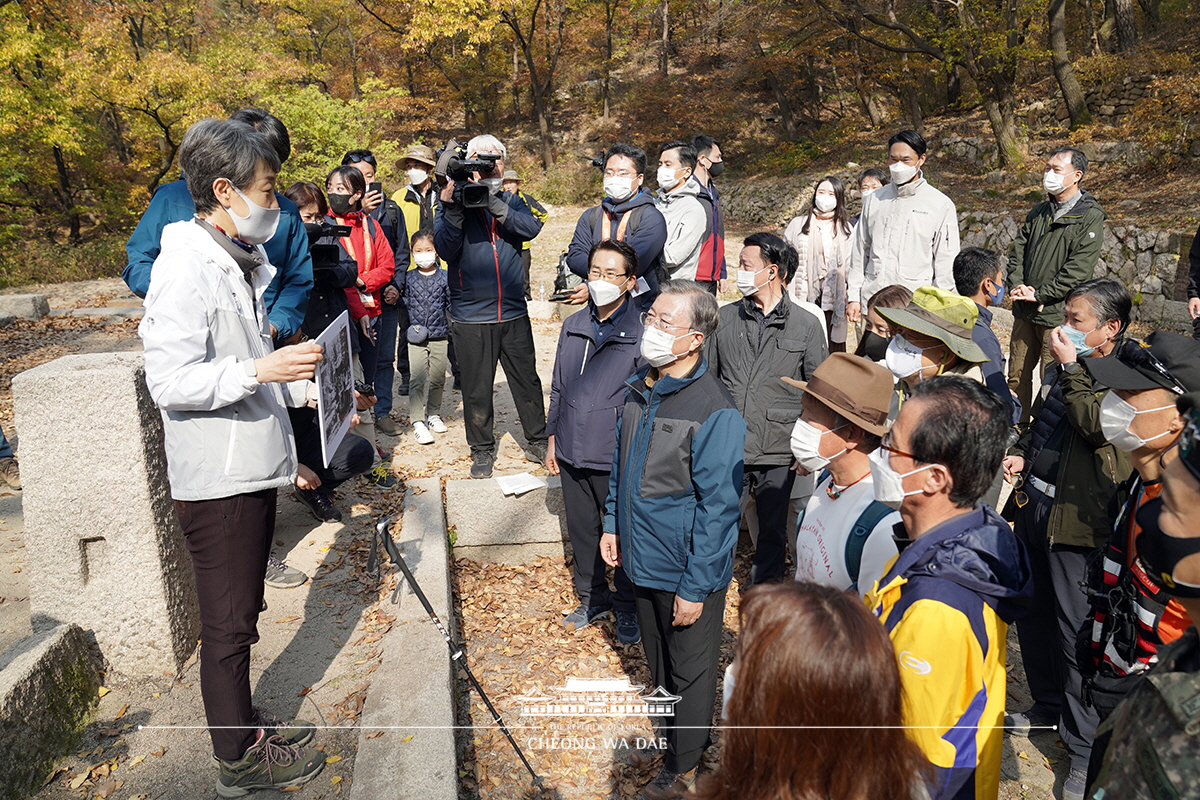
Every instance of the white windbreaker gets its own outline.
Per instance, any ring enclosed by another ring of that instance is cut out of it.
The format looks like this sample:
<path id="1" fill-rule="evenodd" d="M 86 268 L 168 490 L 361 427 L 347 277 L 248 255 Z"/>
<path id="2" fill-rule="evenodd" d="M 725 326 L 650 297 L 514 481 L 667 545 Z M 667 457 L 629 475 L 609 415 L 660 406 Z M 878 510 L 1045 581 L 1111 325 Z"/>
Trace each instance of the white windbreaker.
<path id="1" fill-rule="evenodd" d="M 252 360 L 269 355 L 273 345 L 263 295 L 276 270 L 267 263 L 252 272 L 253 292 L 235 261 L 195 220 L 172 223 L 163 229 L 160 253 L 154 263 L 139 334 L 143 341 L 147 387 L 163 418 L 168 473 L 173 499 L 184 501 L 213 499 L 290 485 L 296 477 L 297 458 L 285 399 L 297 405 L 303 402 L 309 382 L 259 384 Z"/>
<path id="2" fill-rule="evenodd" d="M 901 284 L 911 289 L 932 285 L 954 293 L 953 262 L 961 247 L 955 205 L 947 196 L 930 185 L 920 176 L 899 188 L 893 182 L 878 190 L 867 199 L 854 232 L 848 280 L 847 302 L 860 302 L 864 315 L 869 298 L 881 289 L 894 284 Z"/>

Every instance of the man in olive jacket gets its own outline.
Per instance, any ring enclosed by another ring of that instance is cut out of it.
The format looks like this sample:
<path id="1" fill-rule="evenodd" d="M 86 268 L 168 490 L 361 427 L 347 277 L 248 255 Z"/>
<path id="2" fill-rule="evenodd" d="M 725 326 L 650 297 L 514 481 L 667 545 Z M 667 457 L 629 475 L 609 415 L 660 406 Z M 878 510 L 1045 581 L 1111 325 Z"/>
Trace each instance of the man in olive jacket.
<path id="1" fill-rule="evenodd" d="M 755 499 L 759 533 L 751 574 L 752 584 L 778 579 L 784 572 L 787 540 L 786 523 L 794 476 L 790 443 L 792 429 L 801 411 L 801 394 L 780 379 L 784 376 L 805 382 L 828 355 L 822 323 L 787 299 L 786 286 L 797 269 L 797 251 L 776 235 L 758 232 L 745 239 L 739 260 L 739 286 L 744 298 L 721 309 L 719 328 L 707 347 L 710 363 L 732 396 L 747 425 L 744 460 L 743 501 L 752 493 Z"/>
<path id="2" fill-rule="evenodd" d="M 1064 299 L 1071 289 L 1091 279 L 1101 250 L 1105 215 L 1095 198 L 1079 187 L 1087 168 L 1087 157 L 1080 149 L 1064 146 L 1055 149 L 1048 159 L 1042 187 L 1051 196 L 1033 208 L 1016 234 L 1009 260 L 1008 282 L 1014 317 L 1011 338 L 1008 383 L 1024 409 L 1021 424 L 1029 423 L 1029 411 L 1032 407 L 1032 379 L 1034 370 L 1049 364 L 1050 354 L 1045 342 L 1049 331 L 1062 323 Z"/>

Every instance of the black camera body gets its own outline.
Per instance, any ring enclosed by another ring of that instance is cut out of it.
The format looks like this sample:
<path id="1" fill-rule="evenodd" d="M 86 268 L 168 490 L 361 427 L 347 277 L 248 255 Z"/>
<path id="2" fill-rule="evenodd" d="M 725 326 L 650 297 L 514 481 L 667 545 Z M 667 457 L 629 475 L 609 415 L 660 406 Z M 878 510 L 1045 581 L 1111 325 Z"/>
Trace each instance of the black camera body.
<path id="1" fill-rule="evenodd" d="M 352 226 L 336 224 L 326 217 L 317 223 L 305 223 L 314 270 L 329 270 L 338 267 L 340 256 L 340 248 L 335 244 L 317 244 L 319 240 L 326 237 L 345 237 L 350 235 Z"/>
<path id="2" fill-rule="evenodd" d="M 453 180 L 456 184 L 454 194 L 455 201 L 466 208 L 487 207 L 490 195 L 500 192 L 500 178 L 488 178 L 476 183 L 472 173 L 490 174 L 494 171 L 496 163 L 502 156 L 495 154 L 479 154 L 476 159 L 468 159 L 465 146 L 452 139 L 435 153 L 434 175 L 440 185 L 444 185 L 447 180 Z"/>

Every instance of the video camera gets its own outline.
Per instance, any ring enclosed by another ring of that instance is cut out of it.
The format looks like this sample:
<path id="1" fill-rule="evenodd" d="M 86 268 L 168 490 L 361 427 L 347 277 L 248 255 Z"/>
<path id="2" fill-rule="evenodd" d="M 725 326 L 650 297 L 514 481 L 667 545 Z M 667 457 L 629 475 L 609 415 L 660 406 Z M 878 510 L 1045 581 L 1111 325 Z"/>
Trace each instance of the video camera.
<path id="1" fill-rule="evenodd" d="M 465 146 L 451 139 L 435 153 L 435 161 L 434 174 L 440 186 L 444 186 L 447 180 L 453 180 L 456 184 L 454 192 L 455 201 L 465 208 L 487 207 L 490 194 L 499 194 L 502 182 L 499 177 L 485 178 L 478 182 L 473 179 L 473 173 L 490 174 L 495 170 L 496 162 L 502 157 L 497 154 L 478 154 L 477 159 L 468 159 Z"/>
<path id="2" fill-rule="evenodd" d="M 351 233 L 351 226 L 336 224 L 328 218 L 324 218 L 318 223 L 305 223 L 309 241 L 309 249 L 312 259 L 314 271 L 324 269 L 333 269 L 338 266 L 340 257 L 340 248 L 335 244 L 317 244 L 319 240 L 326 237 L 348 237 Z"/>

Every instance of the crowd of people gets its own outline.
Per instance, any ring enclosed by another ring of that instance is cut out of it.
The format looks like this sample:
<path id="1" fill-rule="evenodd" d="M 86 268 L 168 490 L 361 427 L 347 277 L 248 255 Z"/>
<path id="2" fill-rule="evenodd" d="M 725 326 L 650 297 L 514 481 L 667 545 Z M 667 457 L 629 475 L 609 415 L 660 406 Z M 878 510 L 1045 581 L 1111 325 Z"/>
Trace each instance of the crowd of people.
<path id="1" fill-rule="evenodd" d="M 1047 200 L 1030 211 L 1009 256 L 960 245 L 954 202 L 924 179 L 927 145 L 918 131 L 900 131 L 887 143 L 888 170 L 865 170 L 855 188 L 830 175 L 815 183 L 809 209 L 781 231 L 747 235 L 731 282 L 725 259 L 721 144 L 707 134 L 659 148 L 655 193 L 646 187 L 647 153 L 620 142 L 600 156 L 604 196 L 580 216 L 564 262 L 582 281 L 565 301 L 582 307 L 562 323 L 546 410 L 528 309 L 530 248 L 547 215 L 506 166 L 507 148 L 491 134 L 472 137 L 464 153 L 477 161 L 470 185 L 435 173 L 436 153 L 415 143 L 401 159 L 408 185 L 388 199 L 372 152 L 353 149 L 323 180 L 276 189 L 276 174 L 290 151 L 287 129 L 268 112 L 249 109 L 192 126 L 179 149 L 184 178 L 159 190 L 129 243 L 128 285 L 147 299 L 141 328 L 150 394 L 162 410 L 172 493 L 195 569 L 202 624 L 201 685 L 223 797 L 303 784 L 322 768 L 312 724 L 265 721 L 251 705 L 248 667 L 265 581 L 292 586 L 305 577 L 270 556 L 277 490 L 288 485 L 320 520 L 337 518 L 331 488 L 363 472 L 385 488 L 392 479 L 375 436 L 398 434 L 392 397 L 408 394 L 411 434 L 422 445 L 447 432 L 440 415 L 447 369 L 461 395 L 472 478 L 490 478 L 496 451 L 492 398 L 497 364 L 503 365 L 530 458 L 561 478 L 577 605 L 561 624 L 578 631 L 613 615 L 620 646 L 640 644 L 655 684 L 678 698 L 673 716 L 656 719 L 666 758 L 641 797 L 996 798 L 1004 731 L 1025 737 L 1056 726 L 1071 759 L 1063 799 L 1183 796 L 1199 775 L 1187 748 L 1200 714 L 1193 608 L 1200 593 L 1199 505 L 1200 341 L 1167 331 L 1130 336 L 1131 296 L 1119 281 L 1093 277 L 1105 215 L 1081 185 L 1088 160 L 1076 147 L 1057 148 L 1045 166 Z M 324 464 L 310 383 L 323 352 L 312 340 L 344 312 L 352 320 L 358 423 Z M 742 524 L 754 540 L 735 661 L 723 680 L 718 672 L 724 613 Z M 1007 714 L 1007 628 L 1015 622 L 1033 706 Z M 721 767 L 698 776 L 721 686 L 727 730 Z M 990 322 L 1007 292 L 1016 317 L 1007 359 Z M 721 307 L 716 295 L 735 286 L 742 298 Z"/>

